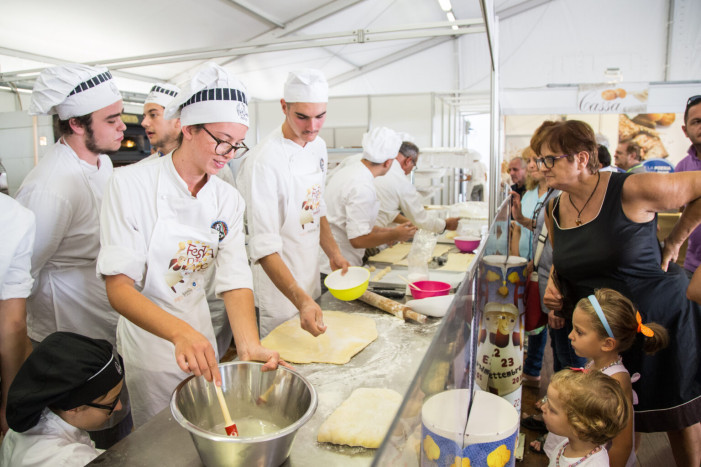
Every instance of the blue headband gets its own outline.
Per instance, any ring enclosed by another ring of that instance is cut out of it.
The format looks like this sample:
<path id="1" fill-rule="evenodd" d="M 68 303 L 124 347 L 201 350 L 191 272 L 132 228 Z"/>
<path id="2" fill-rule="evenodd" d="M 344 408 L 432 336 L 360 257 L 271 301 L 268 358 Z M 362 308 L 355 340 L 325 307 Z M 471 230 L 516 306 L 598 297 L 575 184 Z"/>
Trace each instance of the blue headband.
<path id="1" fill-rule="evenodd" d="M 598 301 L 594 295 L 588 295 L 588 299 L 595 310 L 609 337 L 614 338 L 613 333 L 608 322 Z"/>

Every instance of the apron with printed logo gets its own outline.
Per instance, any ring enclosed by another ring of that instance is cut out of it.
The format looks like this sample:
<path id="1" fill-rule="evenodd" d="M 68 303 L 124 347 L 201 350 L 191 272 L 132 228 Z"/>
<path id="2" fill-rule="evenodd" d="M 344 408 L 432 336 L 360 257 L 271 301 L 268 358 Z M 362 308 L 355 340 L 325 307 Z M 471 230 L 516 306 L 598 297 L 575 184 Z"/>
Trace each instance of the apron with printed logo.
<path id="1" fill-rule="evenodd" d="M 282 238 L 282 246 L 281 257 L 300 287 L 313 298 L 320 296 L 320 276 L 318 262 L 318 254 L 320 246 L 320 205 L 322 201 L 325 165 L 324 159 L 320 156 L 315 171 L 305 174 L 295 173 L 295 165 L 290 155 L 291 190 L 280 234 Z M 277 288 L 268 277 L 260 265 L 256 264 L 253 268 L 254 289 L 260 316 L 260 334 L 263 338 L 278 325 L 296 315 L 299 311 Z"/>
<path id="2" fill-rule="evenodd" d="M 158 184 L 157 197 L 157 218 L 149 245 L 146 274 L 142 293 L 159 307 L 189 324 L 208 339 L 216 352 L 216 344 L 206 298 L 206 270 L 213 265 L 218 249 L 219 233 L 211 227 L 200 201 L 171 195 L 164 189 L 166 175 L 161 173 Z M 188 376 L 176 363 L 174 344 L 145 330 L 125 319 L 120 319 L 117 330 L 119 347 L 124 359 L 135 427 L 139 426 L 168 406 L 171 393 L 180 381 Z"/>

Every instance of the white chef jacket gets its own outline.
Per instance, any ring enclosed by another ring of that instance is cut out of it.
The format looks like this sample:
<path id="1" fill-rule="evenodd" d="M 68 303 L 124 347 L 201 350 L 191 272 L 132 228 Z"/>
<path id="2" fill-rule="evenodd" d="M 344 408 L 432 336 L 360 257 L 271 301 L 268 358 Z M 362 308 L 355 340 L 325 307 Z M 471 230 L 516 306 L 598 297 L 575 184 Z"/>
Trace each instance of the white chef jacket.
<path id="1" fill-rule="evenodd" d="M 113 170 L 110 158 L 104 154 L 99 156 L 99 166 L 94 166 L 80 159 L 70 146 L 58 141 L 29 173 L 18 190 L 16 200 L 36 214 L 36 234 L 32 260 L 32 275 L 35 279 L 34 289 L 27 302 L 27 324 L 29 337 L 41 342 L 47 335 L 56 331 L 68 331 L 115 343 L 115 331 L 118 315 L 110 306 L 103 283 L 95 275 L 95 263 L 99 250 L 99 217 L 103 191 Z"/>
<path id="2" fill-rule="evenodd" d="M 3 245 L 0 249 L 0 300 L 6 300 L 16 298 L 24 298 L 29 297 L 34 280 L 31 275 L 31 261 L 35 232 L 35 215 L 9 196 L 0 193 L 0 235 Z"/>
<path id="3" fill-rule="evenodd" d="M 214 289 L 214 281 L 210 279 L 208 283 L 207 299 L 211 316 L 213 328 L 217 342 L 218 355 L 222 357 L 230 345 L 232 338 L 232 332 L 226 311 L 225 305 L 222 299 L 216 297 Z M 229 184 L 235 187 L 235 179 L 229 163 L 215 174 Z M 165 154 L 158 152 L 153 153 L 136 163 L 141 164 L 164 157 L 167 155 L 172 158 L 172 150 L 171 153 Z M 214 277 L 216 269 L 213 265 L 208 271 L 212 278 Z"/>
<path id="4" fill-rule="evenodd" d="M 361 160 L 363 156 L 363 152 L 355 154 L 349 155 L 342 159 L 340 163 L 328 171 L 326 182 L 327 186 L 339 171 L 340 172 L 344 167 L 350 164 L 355 162 Z"/>
<path id="5" fill-rule="evenodd" d="M 351 266 L 361 266 L 364 253 L 364 248 L 354 248 L 349 240 L 371 233 L 376 220 L 379 206 L 373 181 L 373 173 L 359 160 L 354 160 L 334 175 L 334 182 L 328 184 L 326 191 L 327 217 L 333 235 L 343 255 Z M 321 251 L 319 258 L 322 273 L 330 274 L 331 270 L 327 256 Z"/>
<path id="6" fill-rule="evenodd" d="M 192 270 L 190 275 L 182 275 L 181 285 L 169 283 L 172 260 L 183 258 L 196 266 L 211 264 L 216 267 L 214 290 L 218 297 L 225 291 L 252 287 L 251 273 L 245 252 L 243 226 L 244 202 L 236 190 L 216 177 L 210 177 L 194 199 L 173 165 L 171 155 L 147 162 L 117 169 L 106 190 L 101 220 L 101 249 L 97 264 L 97 274 L 108 275 L 124 274 L 134 280 L 136 288 L 166 311 L 184 320 L 209 339 L 212 346 L 216 349 L 210 314 L 203 289 L 207 289 L 207 278 L 203 283 L 201 269 Z M 142 329 L 121 316 L 117 331 L 117 346 L 124 359 L 134 422 L 137 427 L 167 406 L 173 389 L 186 375 L 177 365 L 172 344 Z M 216 248 L 204 263 L 189 251 L 186 230 L 202 232 L 215 239 L 217 226 L 227 231 L 225 236 L 220 236 Z M 164 203 L 177 211 L 182 206 L 188 206 L 189 217 L 171 217 L 160 215 Z M 173 231 L 163 230 L 165 220 L 177 224 Z M 165 299 L 163 294 L 172 284 L 173 290 L 172 298 Z M 159 295 L 151 296 L 149 284 L 160 288 L 152 292 Z M 152 252 L 164 251 L 163 256 L 151 257 Z"/>
<path id="7" fill-rule="evenodd" d="M 395 159 L 386 175 L 374 178 L 374 182 L 380 206 L 376 222 L 379 227 L 387 227 L 391 225 L 398 214 L 403 213 L 413 224 L 422 229 L 441 234 L 445 229 L 445 221 L 436 217 L 425 210 L 420 196 L 405 174 L 399 162 Z"/>
<path id="8" fill-rule="evenodd" d="M 10 429 L 3 439 L 0 454 L 0 467 L 82 467 L 90 462 L 104 451 L 96 448 L 87 431 L 70 425 L 49 409 L 45 408 L 37 424 L 23 433 L 18 433 Z"/>
<path id="9" fill-rule="evenodd" d="M 320 296 L 320 275 L 317 258 L 320 247 L 320 218 L 326 215 L 327 209 L 323 197 L 328 156 L 325 141 L 318 137 L 302 146 L 284 137 L 280 126 L 272 132 L 250 151 L 237 172 L 237 185 L 246 200 L 249 241 L 249 254 L 252 265 L 256 303 L 259 308 L 261 335 L 265 335 L 279 324 L 295 315 L 299 311 L 276 287 L 258 262 L 262 258 L 275 253 L 279 254 L 301 288 L 313 298 Z"/>
<path id="10" fill-rule="evenodd" d="M 230 165 L 233 160 L 232 160 L 215 175 L 236 188 L 235 178 L 232 169 Z M 167 155 L 160 152 L 155 152 L 137 162 L 138 163 L 144 163 L 158 158 Z"/>

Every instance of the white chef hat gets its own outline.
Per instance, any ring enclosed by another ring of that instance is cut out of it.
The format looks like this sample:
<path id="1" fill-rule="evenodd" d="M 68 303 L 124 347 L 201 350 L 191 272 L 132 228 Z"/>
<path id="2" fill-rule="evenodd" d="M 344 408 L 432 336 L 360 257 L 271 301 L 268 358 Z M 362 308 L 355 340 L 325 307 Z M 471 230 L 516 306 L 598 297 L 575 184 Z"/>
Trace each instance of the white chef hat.
<path id="1" fill-rule="evenodd" d="M 363 135 L 362 143 L 363 151 L 363 158 L 371 162 L 378 163 L 383 163 L 390 159 L 394 159 L 397 155 L 401 146 L 402 140 L 398 133 L 386 127 L 378 127 Z"/>
<path id="2" fill-rule="evenodd" d="M 172 84 L 166 83 L 162 83 L 153 85 L 143 104 L 154 103 L 165 108 L 177 95 L 180 92 L 180 88 Z"/>
<path id="3" fill-rule="evenodd" d="M 302 69 L 304 70 L 294 71 L 289 73 L 284 87 L 284 100 L 288 103 L 304 102 L 307 103 L 324 103 L 328 102 L 328 84 L 322 72 L 316 69 Z"/>
<path id="4" fill-rule="evenodd" d="M 95 67 L 79 64 L 68 64 L 44 69 L 35 81 L 29 111 L 29 115 L 48 115 L 57 114 L 61 120 L 87 115 L 121 100 L 122 98 L 110 72 L 104 67 Z"/>
<path id="5" fill-rule="evenodd" d="M 238 123 L 249 126 L 249 118 L 246 89 L 242 82 L 214 62 L 207 62 L 200 68 L 187 85 L 166 107 L 164 113 L 164 119 L 171 119 L 180 118 L 181 126 L 220 122 L 227 122 Z"/>

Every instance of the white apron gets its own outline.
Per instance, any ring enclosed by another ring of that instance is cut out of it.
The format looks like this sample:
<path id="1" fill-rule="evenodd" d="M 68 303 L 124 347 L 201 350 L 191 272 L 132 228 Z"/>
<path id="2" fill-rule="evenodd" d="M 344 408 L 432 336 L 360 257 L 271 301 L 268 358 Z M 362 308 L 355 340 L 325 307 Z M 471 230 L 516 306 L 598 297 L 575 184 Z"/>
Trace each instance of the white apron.
<path id="1" fill-rule="evenodd" d="M 164 188 L 166 174 L 160 173 L 157 194 L 157 208 L 158 216 L 149 245 L 146 276 L 142 293 L 161 308 L 188 323 L 210 341 L 216 353 L 217 349 L 206 299 L 205 270 L 214 264 L 218 248 L 218 232 L 210 228 L 193 227 L 210 225 L 198 200 L 169 195 Z M 173 344 L 150 333 L 124 318 L 120 318 L 117 329 L 118 345 L 124 360 L 127 383 L 129 388 L 133 419 L 135 428 L 142 425 L 169 405 L 170 397 L 177 384 L 188 376 L 177 364 Z"/>
<path id="2" fill-rule="evenodd" d="M 282 243 L 281 257 L 300 287 L 313 298 L 320 296 L 320 275 L 318 261 L 318 253 L 320 246 L 320 204 L 322 200 L 324 179 L 323 164 L 315 164 L 316 169 L 313 173 L 303 174 L 295 173 L 295 166 L 292 157 L 288 157 L 290 164 L 289 170 L 292 175 L 291 191 L 281 231 Z M 277 288 L 269 278 L 260 264 L 256 263 L 252 269 L 255 295 L 260 316 L 260 336 L 264 337 L 278 325 L 296 315 L 298 310 Z"/>

